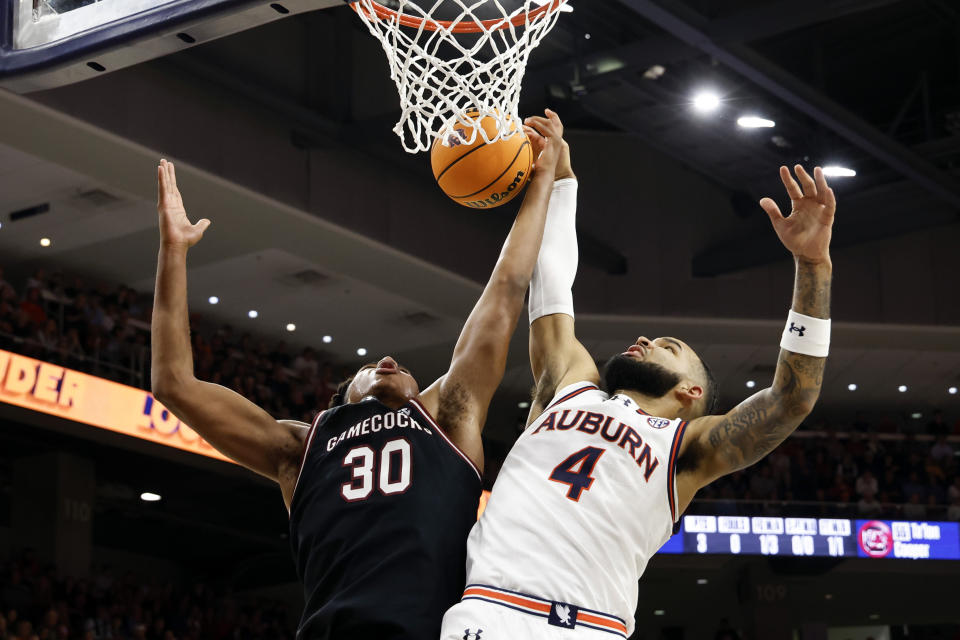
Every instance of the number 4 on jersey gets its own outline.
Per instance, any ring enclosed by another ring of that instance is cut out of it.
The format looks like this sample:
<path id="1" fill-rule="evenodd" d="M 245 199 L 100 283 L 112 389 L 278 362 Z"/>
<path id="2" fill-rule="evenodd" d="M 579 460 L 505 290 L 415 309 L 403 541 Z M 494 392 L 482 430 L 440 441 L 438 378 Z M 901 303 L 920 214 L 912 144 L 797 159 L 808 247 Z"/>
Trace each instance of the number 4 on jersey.
<path id="1" fill-rule="evenodd" d="M 579 501 L 583 491 L 590 489 L 595 479 L 591 475 L 604 450 L 596 447 L 587 447 L 573 454 L 557 465 L 549 476 L 549 480 L 569 485 L 566 497 L 574 501 Z"/>

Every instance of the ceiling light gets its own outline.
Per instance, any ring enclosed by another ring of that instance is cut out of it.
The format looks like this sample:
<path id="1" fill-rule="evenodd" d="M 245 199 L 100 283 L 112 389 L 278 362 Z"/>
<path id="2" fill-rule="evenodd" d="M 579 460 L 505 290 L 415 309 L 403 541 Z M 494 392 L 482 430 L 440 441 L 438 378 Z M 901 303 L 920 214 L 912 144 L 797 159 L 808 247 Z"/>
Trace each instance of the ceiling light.
<path id="1" fill-rule="evenodd" d="M 901 385 L 898 387 L 898 391 L 902 393 L 906 392 L 908 389 L 909 388 L 905 385 Z"/>
<path id="2" fill-rule="evenodd" d="M 746 382 L 746 387 L 751 389 L 755 387 L 757 383 L 753 380 L 749 380 L 747 381 Z"/>
<path id="3" fill-rule="evenodd" d="M 952 395 L 956 395 L 958 392 L 958 388 L 956 387 L 952 387 L 948 388 L 948 393 Z"/>
<path id="4" fill-rule="evenodd" d="M 702 91 L 694 96 L 693 101 L 693 107 L 698 111 L 704 113 L 711 112 L 717 109 L 720 105 L 720 98 L 716 93 L 709 91 Z"/>
<path id="5" fill-rule="evenodd" d="M 367 354 L 367 349 L 362 347 L 358 348 L 356 352 L 358 356 L 366 356 Z"/>
<path id="6" fill-rule="evenodd" d="M 922 418 L 922 413 L 919 412 L 915 412 L 911 414 L 911 418 L 917 420 Z"/>
<path id="7" fill-rule="evenodd" d="M 708 583 L 708 579 L 704 578 L 698 578 L 696 582 L 699 585 L 704 585 Z"/>
<path id="8" fill-rule="evenodd" d="M 831 177 L 853 177 L 857 175 L 855 170 L 840 166 L 826 166 L 822 168 L 824 176 Z"/>
<path id="9" fill-rule="evenodd" d="M 45 237 L 40 239 L 40 245 L 43 247 L 48 247 L 51 245 L 51 241 L 49 238 Z"/>
<path id="10" fill-rule="evenodd" d="M 288 323 L 286 326 L 286 330 L 289 332 L 294 332 L 296 329 L 296 325 L 292 323 Z"/>
<path id="11" fill-rule="evenodd" d="M 644 79 L 654 80 L 658 79 L 664 75 L 665 71 L 665 67 L 659 64 L 650 66 L 643 74 Z"/>
<path id="12" fill-rule="evenodd" d="M 209 304 L 214 305 L 218 304 L 220 300 L 217 296 L 210 296 L 208 299 Z"/>
<path id="13" fill-rule="evenodd" d="M 518 407 L 521 409 L 527 409 L 530 407 L 530 403 L 526 401 L 522 401 L 518 403 Z"/>
<path id="14" fill-rule="evenodd" d="M 586 33 L 585 32 L 584 37 L 586 40 L 590 40 L 591 39 L 591 35 L 590 33 Z"/>
<path id="15" fill-rule="evenodd" d="M 328 344 L 332 342 L 333 340 L 332 336 L 328 335 L 324 335 L 322 338 L 323 343 Z"/>
<path id="16" fill-rule="evenodd" d="M 742 116 L 737 121 L 738 125 L 743 128 L 771 128 L 775 126 L 775 122 L 771 120 L 755 116 Z"/>
<path id="17" fill-rule="evenodd" d="M 161 500 L 161 496 L 158 494 L 150 492 L 143 492 L 140 496 L 140 500 L 147 502 L 156 502 Z"/>
<path id="18" fill-rule="evenodd" d="M 658 609 L 653 612 L 655 616 L 661 616 L 665 615 L 665 610 L 659 609 Z"/>
<path id="19" fill-rule="evenodd" d="M 856 383 L 851 383 L 847 385 L 847 389 L 852 392 L 852 391 L 856 391 L 858 387 Z"/>
<path id="20" fill-rule="evenodd" d="M 248 317 L 252 319 L 254 319 L 258 317 L 258 311 L 254 310 L 250 310 L 249 312 L 248 310 Z"/>

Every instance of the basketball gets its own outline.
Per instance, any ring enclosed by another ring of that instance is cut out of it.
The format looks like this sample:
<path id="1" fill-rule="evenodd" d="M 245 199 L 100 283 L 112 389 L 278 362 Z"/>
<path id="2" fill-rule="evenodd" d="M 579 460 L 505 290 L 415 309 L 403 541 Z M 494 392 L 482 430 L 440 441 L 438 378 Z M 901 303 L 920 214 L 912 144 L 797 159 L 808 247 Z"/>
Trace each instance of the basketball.
<path id="1" fill-rule="evenodd" d="M 509 202 L 521 192 L 529 179 L 532 165 L 532 147 L 526 135 L 517 123 L 511 123 L 512 136 L 487 144 L 479 133 L 472 145 L 467 142 L 470 135 L 468 128 L 456 123 L 449 127 L 434 141 L 431 152 L 431 162 L 434 175 L 441 189 L 453 200 L 464 206 L 479 209 L 493 208 Z M 490 137 L 496 136 L 496 122 L 493 117 L 485 116 L 480 124 Z"/>

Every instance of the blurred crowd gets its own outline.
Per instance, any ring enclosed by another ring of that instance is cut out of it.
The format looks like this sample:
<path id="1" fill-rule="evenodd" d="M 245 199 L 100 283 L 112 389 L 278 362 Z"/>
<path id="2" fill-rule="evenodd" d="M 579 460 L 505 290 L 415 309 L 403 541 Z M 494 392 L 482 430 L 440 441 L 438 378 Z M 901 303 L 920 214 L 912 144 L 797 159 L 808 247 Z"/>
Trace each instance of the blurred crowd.
<path id="1" fill-rule="evenodd" d="M 0 565 L 0 640 L 284 640 L 294 638 L 283 604 L 257 599 L 244 599 L 202 583 L 183 588 L 170 583 L 152 583 L 136 578 L 130 572 L 118 577 L 107 567 L 99 567 L 86 581 L 60 577 L 53 566 L 42 566 L 32 552 L 24 551 Z"/>
<path id="2" fill-rule="evenodd" d="M 960 441 L 938 410 L 923 430 L 889 433 L 858 420 L 844 432 L 829 428 L 816 431 L 802 429 L 754 467 L 720 479 L 698 493 L 698 511 L 715 513 L 778 512 L 783 502 L 791 502 L 791 514 L 871 518 L 937 519 L 960 520 Z"/>
<path id="3" fill-rule="evenodd" d="M 821 425 L 802 429 L 757 466 L 718 481 L 700 492 L 693 508 L 705 511 L 778 511 L 782 501 L 820 503 L 810 510 L 846 516 L 960 519 L 960 478 L 957 454 L 960 447 L 960 421 L 952 424 L 937 412 L 927 423 L 916 420 L 872 424 L 862 417 L 840 428 Z M 127 287 L 99 285 L 38 270 L 18 287 L 7 281 L 0 267 L 0 348 L 20 353 L 144 388 L 149 384 L 149 323 L 152 300 Z M 353 373 L 350 369 L 335 364 L 310 347 L 293 352 L 284 342 L 271 343 L 251 333 L 235 331 L 230 325 L 208 326 L 197 316 L 191 318 L 194 363 L 197 377 L 232 388 L 277 417 L 311 421 L 317 409 L 326 407 L 339 382 Z M 491 454 L 485 479 L 488 487 L 495 479 L 500 460 Z"/>
<path id="4" fill-rule="evenodd" d="M 142 388 L 149 387 L 149 326 L 152 300 L 128 287 L 97 284 L 79 278 L 67 279 L 61 274 L 38 270 L 17 287 L 5 278 L 4 270 L 0 266 L 0 348 Z M 307 348 L 294 352 L 283 342 L 271 343 L 250 333 L 235 331 L 230 325 L 208 326 L 197 315 L 191 318 L 193 350 L 196 374 L 199 378 L 227 386 L 255 402 L 276 417 L 310 421 L 318 408 L 325 408 L 340 382 L 353 372 L 332 362 L 313 349 Z"/>

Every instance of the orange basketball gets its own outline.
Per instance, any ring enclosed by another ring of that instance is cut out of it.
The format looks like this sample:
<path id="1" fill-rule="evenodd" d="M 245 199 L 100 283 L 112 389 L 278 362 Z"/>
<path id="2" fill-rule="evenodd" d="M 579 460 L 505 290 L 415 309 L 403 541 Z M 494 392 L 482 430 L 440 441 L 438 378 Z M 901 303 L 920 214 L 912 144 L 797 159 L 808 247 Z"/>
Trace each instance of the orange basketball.
<path id="1" fill-rule="evenodd" d="M 532 162 L 532 150 L 529 140 L 517 123 L 510 122 L 511 130 L 517 132 L 507 138 L 488 144 L 478 132 L 473 144 L 466 143 L 472 131 L 457 122 L 434 142 L 431 152 L 431 162 L 434 175 L 441 189 L 452 199 L 462 205 L 477 209 L 497 207 L 510 201 L 520 193 L 530 178 Z M 486 116 L 480 124 L 491 138 L 496 134 L 495 118 Z"/>

